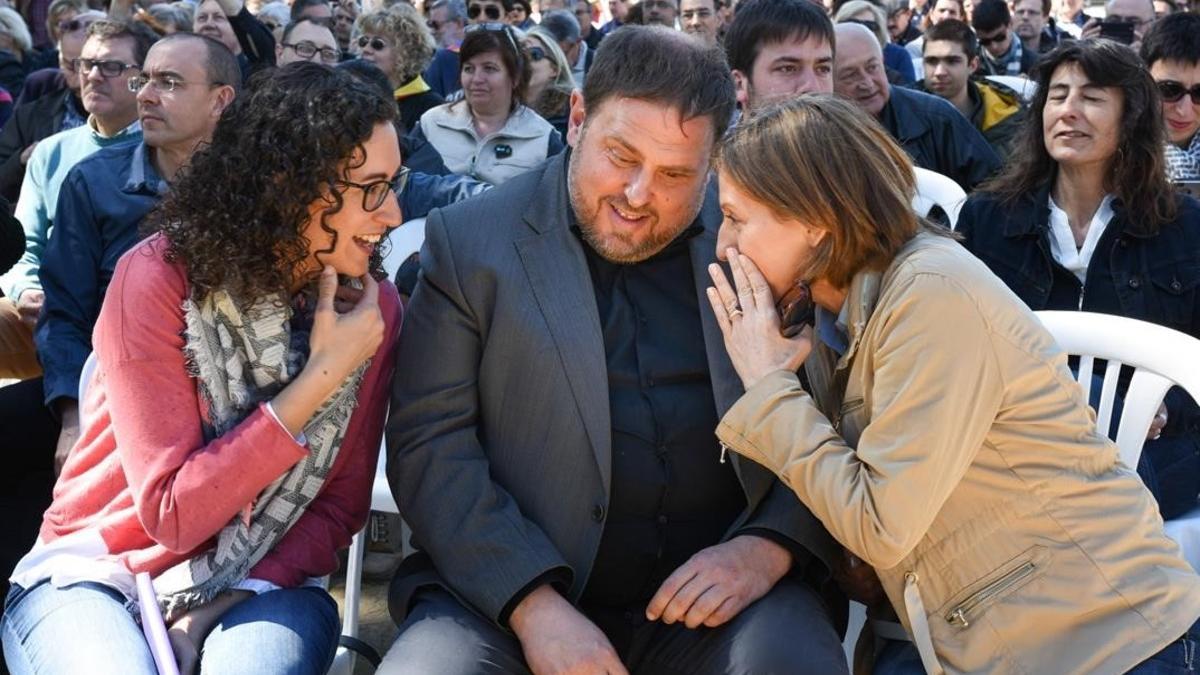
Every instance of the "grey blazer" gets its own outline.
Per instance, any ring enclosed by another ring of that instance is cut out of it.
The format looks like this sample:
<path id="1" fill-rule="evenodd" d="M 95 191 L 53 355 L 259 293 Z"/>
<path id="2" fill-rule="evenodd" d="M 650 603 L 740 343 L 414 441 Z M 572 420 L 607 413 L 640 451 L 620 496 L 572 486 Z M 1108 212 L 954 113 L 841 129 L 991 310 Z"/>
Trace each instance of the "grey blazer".
<path id="1" fill-rule="evenodd" d="M 565 581 L 561 590 L 576 601 L 588 578 L 602 534 L 610 492 L 610 425 L 606 362 L 595 297 L 581 242 L 569 227 L 565 152 L 538 168 L 480 196 L 431 213 L 427 219 L 421 276 L 406 314 L 399 344 L 391 414 L 387 430 L 389 483 L 421 553 L 404 562 L 393 581 L 390 603 L 393 616 L 403 621 L 412 592 L 424 584 L 439 584 L 490 620 L 501 622 L 507 603 L 533 582 L 549 575 Z M 818 520 L 766 468 L 730 454 L 749 504 L 726 536 L 750 529 L 771 530 L 802 546 L 830 567 L 840 551 Z M 743 392 L 703 292 L 710 283 L 705 266 L 715 260 L 716 234 L 721 218 L 713 190 L 709 190 L 699 218 L 705 229 L 689 243 L 718 415 L 724 413 Z"/>

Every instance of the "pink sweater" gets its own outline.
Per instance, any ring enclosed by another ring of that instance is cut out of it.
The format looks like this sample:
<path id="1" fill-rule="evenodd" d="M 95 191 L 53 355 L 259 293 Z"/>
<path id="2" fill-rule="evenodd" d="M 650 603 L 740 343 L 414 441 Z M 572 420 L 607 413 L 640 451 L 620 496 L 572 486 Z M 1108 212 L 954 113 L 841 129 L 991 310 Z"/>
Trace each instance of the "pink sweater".
<path id="1" fill-rule="evenodd" d="M 202 406 L 195 383 L 185 372 L 182 304 L 188 290 L 183 266 L 164 261 L 165 240 L 155 235 L 124 255 L 116 269 L 92 338 L 99 365 L 80 409 L 86 423 L 54 489 L 54 501 L 45 514 L 40 536 L 45 543 L 88 528 L 98 531 L 110 554 L 134 573 L 146 571 L 153 576 L 211 546 L 217 532 L 254 501 L 261 490 L 302 458 L 307 452 L 263 406 L 228 433 L 206 444 L 201 433 Z M 356 408 L 338 456 L 320 494 L 273 550 L 251 570 L 250 576 L 290 588 L 337 570 L 337 554 L 365 524 L 386 410 L 402 309 L 395 286 L 384 282 L 379 292 L 386 336 L 362 381 Z"/>

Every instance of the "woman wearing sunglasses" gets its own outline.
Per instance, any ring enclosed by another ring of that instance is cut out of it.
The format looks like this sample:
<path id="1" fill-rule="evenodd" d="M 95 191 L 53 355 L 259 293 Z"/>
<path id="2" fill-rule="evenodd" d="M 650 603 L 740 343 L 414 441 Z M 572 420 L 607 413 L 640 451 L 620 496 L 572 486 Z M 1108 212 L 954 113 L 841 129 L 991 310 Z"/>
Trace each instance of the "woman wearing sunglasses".
<path id="1" fill-rule="evenodd" d="M 422 73 L 430 63 L 436 50 L 435 41 L 423 18 L 411 4 L 399 3 L 389 8 L 362 15 L 357 20 L 352 46 L 363 60 L 371 62 L 387 75 L 393 89 L 405 133 L 411 132 L 425 112 L 443 103 L 443 98 L 435 92 L 423 78 Z"/>
<path id="2" fill-rule="evenodd" d="M 965 246 L 981 259 L 1033 310 L 1078 310 L 1111 314 L 1153 322 L 1200 338 L 1200 201 L 1175 193 L 1168 181 L 1162 148 L 1165 140 L 1158 87 L 1132 48 L 1111 41 L 1089 39 L 1065 44 L 1044 57 L 1035 72 L 1039 86 L 1007 171 L 968 199 L 957 222 Z M 1195 507 L 1200 489 L 1200 409 L 1182 390 L 1172 389 L 1149 432 L 1138 471 L 1157 500 L 1162 518 L 1171 519 Z"/>
<path id="3" fill-rule="evenodd" d="M 569 99 L 576 86 L 571 67 L 553 34 L 543 27 L 536 26 L 529 30 L 522 44 L 529 55 L 530 69 L 530 80 L 526 95 L 530 107 L 545 119 L 565 138 L 569 111 Z"/>
<path id="4" fill-rule="evenodd" d="M 503 23 L 469 24 L 459 54 L 463 100 L 444 104 L 425 113 L 408 141 L 412 152 L 410 167 L 435 174 L 438 157 L 450 172 L 471 177 L 495 185 L 528 171 L 562 149 L 562 138 L 550 123 L 524 104 L 531 75 L 529 54 L 519 46 L 516 30 Z"/>
<path id="5" fill-rule="evenodd" d="M 394 286 L 374 277 L 380 273 L 379 243 L 402 219 L 395 193 L 403 179 L 392 102 L 347 72 L 305 62 L 258 74 L 228 110 L 147 224 L 154 233 L 119 261 L 94 333 L 96 368 L 81 399 L 82 433 L 63 468 L 36 544 L 15 569 L 2 623 L 5 657 L 13 675 L 67 673 L 154 675 L 157 670 L 130 601 L 161 605 L 181 673 L 322 674 L 329 668 L 339 637 L 338 609 L 320 579 L 338 569 L 338 555 L 367 519 L 401 310 Z M 153 576 L 158 598 L 136 597 L 134 573 Z"/>
<path id="6" fill-rule="evenodd" d="M 1140 55 L 1158 86 L 1162 102 L 1162 113 L 1167 135 L 1166 153 L 1169 177 L 1176 182 L 1200 181 L 1200 15 L 1189 13 L 1171 14 L 1156 22 L 1144 37 Z"/>

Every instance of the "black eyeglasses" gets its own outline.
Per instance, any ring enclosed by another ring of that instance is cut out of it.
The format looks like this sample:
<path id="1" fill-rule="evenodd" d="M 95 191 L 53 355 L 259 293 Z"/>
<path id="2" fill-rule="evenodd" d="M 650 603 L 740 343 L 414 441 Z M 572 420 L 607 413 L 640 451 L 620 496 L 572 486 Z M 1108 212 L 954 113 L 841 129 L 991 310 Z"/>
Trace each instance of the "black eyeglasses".
<path id="1" fill-rule="evenodd" d="M 139 66 L 132 64 L 128 64 L 115 60 L 96 60 L 85 58 L 76 58 L 71 61 L 71 66 L 73 70 L 83 75 L 89 74 L 93 68 L 98 68 L 101 75 L 105 78 L 114 78 L 119 76 L 127 70 L 139 68 Z"/>
<path id="2" fill-rule="evenodd" d="M 59 34 L 73 33 L 78 31 L 85 30 L 93 23 L 100 19 L 96 16 L 92 16 L 85 19 L 81 19 L 77 18 L 68 20 L 60 21 L 55 25 Z"/>
<path id="3" fill-rule="evenodd" d="M 528 52 L 532 61 L 537 62 L 546 58 L 546 52 L 542 47 L 534 46 L 529 46 Z"/>
<path id="4" fill-rule="evenodd" d="M 364 35 L 359 37 L 357 41 L 359 49 L 363 49 L 370 45 L 371 49 L 377 52 L 385 50 L 389 47 L 388 43 L 381 38 L 377 37 L 372 37 Z"/>
<path id="5" fill-rule="evenodd" d="M 326 63 L 337 63 L 340 58 L 340 52 L 335 49 L 327 47 L 319 47 L 313 43 L 308 41 L 303 41 L 295 44 L 287 43 L 281 43 L 281 47 L 293 49 L 301 58 L 307 59 L 311 59 L 319 53 L 322 61 Z"/>
<path id="6" fill-rule="evenodd" d="M 365 184 L 341 180 L 335 182 L 339 185 L 351 188 L 355 188 L 362 191 L 362 209 L 367 212 L 374 211 L 382 207 L 388 197 L 393 193 L 397 196 L 402 193 L 407 183 L 410 171 L 407 167 L 401 167 L 400 171 L 390 179 L 374 181 Z"/>
<path id="7" fill-rule="evenodd" d="M 1192 104 L 1200 106 L 1200 84 L 1196 84 L 1189 88 L 1185 88 L 1180 82 L 1170 80 L 1157 81 L 1157 85 L 1163 102 L 1172 104 L 1178 102 L 1187 94 L 1190 98 Z"/>
<path id="8" fill-rule="evenodd" d="M 977 41 L 980 45 L 985 47 L 995 43 L 1003 42 L 1007 37 L 1007 31 L 1002 31 L 995 35 L 987 37 L 979 36 Z"/>
<path id="9" fill-rule="evenodd" d="M 485 5 L 473 4 L 468 7 L 467 15 L 469 19 L 474 20 L 478 18 L 482 12 L 489 20 L 495 21 L 499 19 L 501 15 L 501 10 L 498 6 L 490 4 Z"/>

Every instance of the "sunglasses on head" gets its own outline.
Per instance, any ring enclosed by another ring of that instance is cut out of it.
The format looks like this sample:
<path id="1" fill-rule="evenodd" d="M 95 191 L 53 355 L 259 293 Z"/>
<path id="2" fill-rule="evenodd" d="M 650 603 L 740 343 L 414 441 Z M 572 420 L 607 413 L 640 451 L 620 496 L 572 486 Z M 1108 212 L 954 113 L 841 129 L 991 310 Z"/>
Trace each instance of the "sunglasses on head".
<path id="1" fill-rule="evenodd" d="M 379 52 L 388 48 L 388 44 L 382 38 L 366 36 L 365 35 L 359 37 L 357 42 L 359 49 L 364 49 L 369 45 L 373 51 Z"/>
<path id="2" fill-rule="evenodd" d="M 1156 82 L 1163 102 L 1172 104 L 1178 102 L 1187 94 L 1190 98 L 1192 104 L 1200 106 L 1200 84 L 1196 84 L 1189 88 L 1185 88 L 1182 84 L 1176 81 L 1168 80 Z"/>
<path id="3" fill-rule="evenodd" d="M 470 24 L 465 29 L 465 33 L 469 34 L 477 32 L 490 32 L 503 33 L 507 39 L 507 43 L 519 60 L 522 56 L 522 51 L 515 38 L 512 29 L 508 24 L 495 22 L 486 22 L 484 23 Z"/>
<path id="4" fill-rule="evenodd" d="M 473 4 L 469 6 L 467 13 L 469 19 L 474 20 L 478 18 L 482 12 L 488 19 L 494 21 L 499 20 L 501 13 L 500 7 L 490 4 L 487 5 Z"/>

